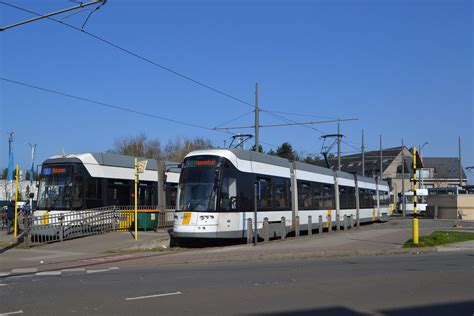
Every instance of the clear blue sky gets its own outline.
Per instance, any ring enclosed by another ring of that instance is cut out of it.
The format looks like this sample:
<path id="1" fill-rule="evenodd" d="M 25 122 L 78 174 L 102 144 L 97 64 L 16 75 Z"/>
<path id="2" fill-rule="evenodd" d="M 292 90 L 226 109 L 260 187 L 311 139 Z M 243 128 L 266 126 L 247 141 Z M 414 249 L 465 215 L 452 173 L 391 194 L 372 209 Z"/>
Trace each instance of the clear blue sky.
<path id="1" fill-rule="evenodd" d="M 463 136 L 463 166 L 474 166 L 473 140 L 473 4 L 470 0 L 377 1 L 133 1 L 111 0 L 90 18 L 86 30 L 171 68 L 253 104 L 255 81 L 260 85 L 260 106 L 273 111 L 292 112 L 325 117 L 358 117 L 359 121 L 342 124 L 342 131 L 347 137 L 343 152 L 352 152 L 359 148 L 361 128 L 365 130 L 368 149 L 377 149 L 379 134 L 383 135 L 385 147 L 399 146 L 403 137 L 408 147 L 428 142 L 424 149 L 425 156 L 457 156 L 457 136 Z M 234 101 L 189 82 L 57 23 L 43 20 L 0 33 L 1 76 L 12 79 L 112 104 L 209 127 L 214 127 L 253 109 L 249 106 Z M 30 156 L 28 142 L 38 143 L 38 163 L 59 152 L 62 146 L 67 153 L 103 151 L 112 148 L 115 138 L 145 133 L 166 142 L 178 136 L 190 137 L 201 136 L 210 138 L 215 145 L 222 145 L 229 135 L 179 125 L 82 102 L 0 81 L 1 93 L 1 145 L 0 166 L 7 166 L 7 131 L 15 130 L 15 155 L 21 167 L 28 168 Z M 286 127 L 261 130 L 265 151 L 288 140 L 299 152 L 318 153 L 321 148 L 320 133 L 304 127 Z M 71 1 L 9 1 L 41 14 L 74 5 Z M 32 16 L 0 4 L 0 25 L 9 24 Z M 80 27 L 88 13 L 82 13 L 64 21 Z M 250 114 L 228 125 L 253 124 Z M 336 124 L 318 126 L 324 133 L 336 133 Z M 261 123 L 281 123 L 276 119 L 262 112 Z M 312 120 L 312 118 L 284 114 L 291 120 Z"/>

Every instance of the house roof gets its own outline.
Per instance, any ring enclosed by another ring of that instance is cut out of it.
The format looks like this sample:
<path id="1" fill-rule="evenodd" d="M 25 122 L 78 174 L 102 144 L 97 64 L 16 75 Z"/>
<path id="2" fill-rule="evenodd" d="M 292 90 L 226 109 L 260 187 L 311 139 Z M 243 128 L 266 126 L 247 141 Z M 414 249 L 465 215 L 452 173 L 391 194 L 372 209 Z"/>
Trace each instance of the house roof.
<path id="1" fill-rule="evenodd" d="M 341 170 L 345 172 L 361 174 L 362 172 L 362 153 L 357 154 L 341 156 Z M 365 171 L 367 175 L 372 175 L 380 172 L 380 150 L 372 151 L 365 152 L 364 156 L 365 160 Z M 403 147 L 393 147 L 391 148 L 387 148 L 382 150 L 382 161 L 383 171 L 387 168 L 400 153 Z M 328 159 L 329 164 L 332 169 L 338 168 L 337 167 L 338 162 L 337 158 Z M 318 163 L 323 166 L 327 166 L 326 165 L 324 160 Z"/>
<path id="2" fill-rule="evenodd" d="M 454 179 L 459 178 L 459 159 L 455 157 L 426 157 L 423 159 L 424 163 L 424 168 L 433 168 L 435 172 L 435 178 L 448 179 Z M 462 169 L 462 178 L 465 179 L 467 178 L 466 173 Z"/>

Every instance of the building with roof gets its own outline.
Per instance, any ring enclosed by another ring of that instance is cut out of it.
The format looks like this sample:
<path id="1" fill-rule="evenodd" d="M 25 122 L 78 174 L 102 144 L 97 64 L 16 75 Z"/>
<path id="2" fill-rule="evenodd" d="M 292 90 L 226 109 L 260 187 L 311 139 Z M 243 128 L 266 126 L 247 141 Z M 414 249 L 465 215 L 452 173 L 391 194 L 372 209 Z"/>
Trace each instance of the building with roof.
<path id="1" fill-rule="evenodd" d="M 462 167 L 460 177 L 459 159 L 456 157 L 426 157 L 422 159 L 423 163 L 423 167 L 418 173 L 418 179 L 421 179 L 421 184 L 423 188 L 433 188 L 459 186 L 460 182 L 463 186 L 467 185 L 467 176 Z M 412 166 L 412 154 L 408 147 L 400 147 L 387 148 L 382 150 L 382 178 L 388 182 L 397 202 L 398 194 L 402 192 L 403 184 L 405 192 L 411 190 Z M 379 177 L 381 168 L 380 161 L 380 150 L 364 152 L 364 175 L 371 177 Z M 350 155 L 341 156 L 341 171 L 359 175 L 363 175 L 362 153 Z M 330 169 L 337 169 L 338 163 L 338 158 L 333 158 L 328 160 Z M 325 165 L 324 160 L 319 163 Z M 403 176 L 403 164 L 405 172 Z"/>

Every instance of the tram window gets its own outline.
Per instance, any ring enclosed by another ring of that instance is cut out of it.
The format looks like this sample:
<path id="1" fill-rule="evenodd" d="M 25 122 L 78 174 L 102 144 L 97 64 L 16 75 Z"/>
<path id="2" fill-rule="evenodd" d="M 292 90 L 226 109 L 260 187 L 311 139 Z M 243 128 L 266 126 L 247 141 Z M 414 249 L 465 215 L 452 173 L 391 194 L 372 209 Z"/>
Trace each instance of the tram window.
<path id="1" fill-rule="evenodd" d="M 86 194 L 86 198 L 95 199 L 100 199 L 102 195 L 101 192 L 102 191 L 101 188 L 100 181 L 97 180 L 99 179 L 92 178 L 87 181 Z"/>
<path id="2" fill-rule="evenodd" d="M 80 175 L 76 175 L 74 178 L 74 182 L 72 196 L 72 207 L 75 208 L 81 208 L 83 203 L 83 177 Z"/>
<path id="3" fill-rule="evenodd" d="M 324 209 L 324 205 L 323 186 L 321 183 L 313 183 L 312 188 L 313 186 L 313 208 L 319 210 Z"/>
<path id="4" fill-rule="evenodd" d="M 334 185 L 330 184 L 324 184 L 323 187 L 323 207 L 326 209 L 333 209 L 334 207 Z"/>
<path id="5" fill-rule="evenodd" d="M 298 207 L 301 209 L 310 209 L 311 207 L 311 184 L 307 182 L 302 182 L 298 181 Z"/>
<path id="6" fill-rule="evenodd" d="M 286 183 L 285 179 L 279 178 L 273 178 L 274 199 L 274 207 L 277 208 L 288 208 L 288 192 Z"/>
<path id="7" fill-rule="evenodd" d="M 176 207 L 177 197 L 177 187 L 178 185 L 174 183 L 167 183 L 166 186 L 166 208 L 169 209 L 173 209 Z"/>
<path id="8" fill-rule="evenodd" d="M 258 204 L 258 209 L 267 209 L 272 207 L 272 195 L 271 180 L 269 179 L 261 178 L 257 178 L 258 184 L 258 198 L 257 196 Z"/>
<path id="9" fill-rule="evenodd" d="M 220 209 L 228 211 L 237 209 L 237 182 L 236 178 L 224 176 L 222 180 L 221 190 L 220 197 Z"/>
<path id="10" fill-rule="evenodd" d="M 347 205 L 349 209 L 355 209 L 356 207 L 355 192 L 355 188 L 353 187 L 348 187 L 347 190 Z"/>

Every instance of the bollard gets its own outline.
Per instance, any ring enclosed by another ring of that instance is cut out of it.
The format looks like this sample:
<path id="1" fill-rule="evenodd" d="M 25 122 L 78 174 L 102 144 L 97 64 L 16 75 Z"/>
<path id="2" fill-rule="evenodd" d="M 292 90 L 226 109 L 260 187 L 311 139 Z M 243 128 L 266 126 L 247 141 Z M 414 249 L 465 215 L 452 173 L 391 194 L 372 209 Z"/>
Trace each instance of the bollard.
<path id="1" fill-rule="evenodd" d="M 269 240 L 269 227 L 268 218 L 266 217 L 264 218 L 263 227 L 263 233 L 264 241 L 266 244 Z"/>
<path id="2" fill-rule="evenodd" d="M 354 218 L 352 213 L 350 216 L 350 228 L 353 229 L 354 227 Z"/>
<path id="3" fill-rule="evenodd" d="M 250 244 L 251 244 L 253 239 L 252 232 L 253 232 L 252 227 L 252 218 L 248 218 L 247 221 L 247 243 Z"/>
<path id="4" fill-rule="evenodd" d="M 328 233 L 330 233 L 332 229 L 331 215 L 327 215 L 327 221 L 328 229 Z"/>
<path id="5" fill-rule="evenodd" d="M 285 217 L 281 217 L 281 239 L 285 239 L 286 237 L 287 232 L 286 231 L 286 221 Z"/>
<path id="6" fill-rule="evenodd" d="M 319 215 L 319 224 L 318 231 L 319 235 L 322 235 L 323 229 L 323 224 L 322 215 Z"/>
<path id="7" fill-rule="evenodd" d="M 308 217 L 308 236 L 311 236 L 312 234 L 312 217 L 310 214 Z"/>
<path id="8" fill-rule="evenodd" d="M 341 215 L 337 214 L 336 219 L 336 230 L 339 231 L 340 231 L 340 216 Z"/>
<path id="9" fill-rule="evenodd" d="M 347 221 L 348 218 L 347 215 L 344 215 L 343 222 L 343 227 L 344 231 L 347 231 L 348 228 Z"/>
<path id="10" fill-rule="evenodd" d="M 358 211 L 357 209 L 356 214 L 356 227 L 359 228 L 360 226 L 359 209 Z"/>
<path id="11" fill-rule="evenodd" d="M 295 237 L 299 237 L 300 235 L 300 225 L 299 216 L 296 216 L 295 219 Z"/>
<path id="12" fill-rule="evenodd" d="M 438 205 L 435 205 L 434 208 L 434 219 L 437 220 L 438 218 Z"/>

